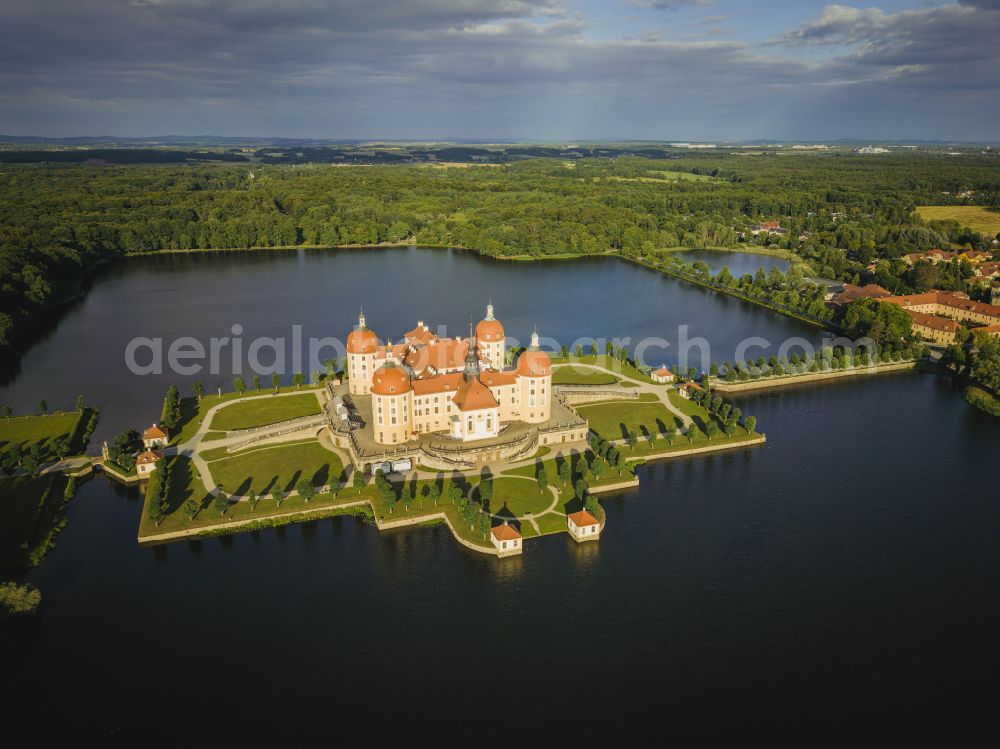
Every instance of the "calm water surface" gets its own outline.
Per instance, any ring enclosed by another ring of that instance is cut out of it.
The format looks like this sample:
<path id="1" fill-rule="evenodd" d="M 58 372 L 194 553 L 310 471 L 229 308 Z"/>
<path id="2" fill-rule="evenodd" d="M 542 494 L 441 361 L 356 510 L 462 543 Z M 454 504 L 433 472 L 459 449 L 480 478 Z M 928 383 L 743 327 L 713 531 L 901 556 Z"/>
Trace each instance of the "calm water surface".
<path id="1" fill-rule="evenodd" d="M 1000 423 L 965 406 L 951 384 L 928 375 L 904 374 L 741 397 L 738 404 L 769 434 L 764 448 L 644 465 L 639 490 L 604 499 L 609 524 L 599 544 L 580 548 L 563 536 L 531 542 L 522 558 L 500 562 L 467 553 L 441 527 L 383 534 L 349 517 L 158 548 L 137 548 L 135 537 L 141 504 L 137 494 L 97 478 L 82 485 L 56 550 L 26 578 L 44 590 L 43 609 L 36 622 L 0 630 L 5 680 L 19 695 L 4 702 L 11 715 L 57 714 L 76 731 L 148 738 L 208 727 L 255 739 L 336 738 L 343 726 L 409 728 L 446 736 L 508 724 L 517 735 L 561 728 L 582 709 L 593 730 L 638 722 L 742 738 L 769 733 L 810 742 L 833 735 L 897 737 L 969 730 L 993 708 L 1000 602 L 1000 518 L 994 461 L 1000 449 Z M 817 337 L 803 325 L 619 262 L 495 264 L 461 252 L 379 251 L 176 256 L 140 260 L 106 274 L 48 338 L 30 351 L 0 400 L 28 406 L 65 389 L 69 406 L 79 390 L 102 408 L 105 433 L 154 419 L 168 378 L 135 378 L 122 365 L 123 344 L 134 335 L 222 335 L 237 321 L 251 334 L 277 335 L 300 322 L 310 335 L 342 334 L 362 303 L 380 335 L 400 336 L 417 318 L 462 327 L 490 294 L 511 336 L 533 325 L 553 337 L 671 335 L 681 321 L 723 350 L 747 335 Z"/>

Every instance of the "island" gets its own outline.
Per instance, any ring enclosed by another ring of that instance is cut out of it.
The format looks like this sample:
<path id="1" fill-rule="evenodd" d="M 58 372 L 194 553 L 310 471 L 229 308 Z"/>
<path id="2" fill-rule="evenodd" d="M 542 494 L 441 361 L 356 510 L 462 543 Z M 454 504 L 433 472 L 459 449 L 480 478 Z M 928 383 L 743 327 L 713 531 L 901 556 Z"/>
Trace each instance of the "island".
<path id="1" fill-rule="evenodd" d="M 363 310 L 346 338 L 343 372 L 332 367 L 308 386 L 300 375 L 293 386 L 247 389 L 239 377 L 232 393 L 181 398 L 173 387 L 165 400 L 160 422 L 143 431 L 134 464 L 124 468 L 114 459 L 129 451 L 105 445 L 101 467 L 120 480 L 139 483 L 146 489 L 138 540 L 145 545 L 242 531 L 343 514 L 360 515 L 381 530 L 445 523 L 464 548 L 502 558 L 523 553 L 525 540 L 560 532 L 581 543 L 598 539 L 606 519 L 597 496 L 638 486 L 634 467 L 643 461 L 699 454 L 765 443 L 754 419 L 712 393 L 708 376 L 701 381 L 641 371 L 622 350 L 566 356 L 543 350 L 536 328 L 526 349 L 509 348 L 505 329 L 489 303 L 485 315 L 464 338 L 439 336 L 421 320 L 394 343 L 369 328 Z"/>

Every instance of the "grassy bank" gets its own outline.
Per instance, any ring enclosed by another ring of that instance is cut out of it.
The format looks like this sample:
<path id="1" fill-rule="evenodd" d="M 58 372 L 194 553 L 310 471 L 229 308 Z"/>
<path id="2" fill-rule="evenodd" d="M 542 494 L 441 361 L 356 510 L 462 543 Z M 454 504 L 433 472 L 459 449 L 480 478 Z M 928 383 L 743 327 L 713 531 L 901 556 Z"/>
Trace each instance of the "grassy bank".
<path id="1" fill-rule="evenodd" d="M 178 428 L 172 432 L 170 444 L 175 445 L 185 442 L 196 434 L 209 410 L 213 407 L 222 403 L 255 396 L 265 396 L 276 392 L 280 393 L 315 391 L 319 386 L 308 385 L 298 388 L 289 385 L 279 387 L 277 391 L 272 388 L 262 388 L 259 392 L 255 390 L 250 390 L 242 394 L 234 393 L 229 393 L 206 395 L 199 400 L 195 396 L 180 398 L 180 407 L 181 413 Z M 263 398 L 253 402 L 251 412 L 258 407 L 262 407 L 265 402 Z M 226 409 L 220 409 L 220 414 L 224 413 Z"/>
<path id="2" fill-rule="evenodd" d="M 66 478 L 60 474 L 49 474 L 37 477 L 0 478 L 0 568 L 9 567 L 38 566 L 53 545 L 58 532 L 66 525 L 65 508 L 75 490 L 75 480 Z"/>
<path id="3" fill-rule="evenodd" d="M 39 448 L 41 462 L 59 459 L 53 450 L 57 441 L 65 442 L 69 454 L 77 454 L 83 451 L 86 445 L 85 439 L 86 427 L 95 412 L 89 408 L 82 411 L 58 412 L 48 415 L 15 416 L 0 420 L 0 450 L 8 450 L 17 444 L 23 453 L 28 453 L 34 445 Z"/>
<path id="4" fill-rule="evenodd" d="M 918 206 L 915 211 L 919 217 L 926 221 L 957 221 L 960 225 L 991 238 L 1000 232 L 1000 212 L 987 210 L 984 206 Z"/>
<path id="5" fill-rule="evenodd" d="M 320 405 L 315 393 L 311 391 L 297 395 L 260 399 L 233 403 L 222 408 L 213 416 L 210 426 L 212 430 L 227 431 L 246 429 L 274 424 L 301 417 L 316 415 L 320 413 Z"/>

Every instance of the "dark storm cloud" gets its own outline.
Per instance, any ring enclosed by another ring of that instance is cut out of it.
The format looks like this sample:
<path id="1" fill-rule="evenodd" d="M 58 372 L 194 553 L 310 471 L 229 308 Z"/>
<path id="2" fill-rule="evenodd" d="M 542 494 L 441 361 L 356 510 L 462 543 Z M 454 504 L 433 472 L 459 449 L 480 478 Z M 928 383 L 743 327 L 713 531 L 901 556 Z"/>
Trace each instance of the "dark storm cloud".
<path id="1" fill-rule="evenodd" d="M 897 14 L 830 5 L 813 21 L 760 48 L 736 41 L 666 41 L 654 36 L 637 39 L 597 39 L 589 34 L 588 20 L 556 0 L 48 0 L 42 13 L 37 2 L 6 0 L 0 7 L 0 131 L 52 134 L 202 132 L 341 137 L 506 137 L 515 138 L 678 137 L 709 140 L 727 137 L 831 137 L 881 133 L 903 137 L 941 137 L 940 128 L 951 127 L 955 137 L 996 137 L 1000 103 L 996 80 L 1000 13 L 980 1 Z"/>

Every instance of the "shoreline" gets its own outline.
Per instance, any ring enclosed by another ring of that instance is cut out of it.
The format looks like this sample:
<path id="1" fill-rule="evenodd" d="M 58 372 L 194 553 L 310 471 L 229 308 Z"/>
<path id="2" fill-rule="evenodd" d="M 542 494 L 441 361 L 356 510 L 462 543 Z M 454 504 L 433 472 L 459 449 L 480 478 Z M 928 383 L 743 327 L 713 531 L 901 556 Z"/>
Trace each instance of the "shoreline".
<path id="1" fill-rule="evenodd" d="M 723 393 L 737 393 L 763 389 L 804 384 L 851 377 L 863 377 L 919 369 L 921 359 L 912 361 L 884 364 L 880 364 L 875 367 L 853 368 L 849 370 L 843 370 L 792 375 L 741 382 L 730 383 L 723 380 L 714 380 L 712 384 L 713 389 Z"/>

